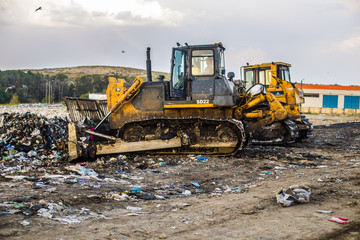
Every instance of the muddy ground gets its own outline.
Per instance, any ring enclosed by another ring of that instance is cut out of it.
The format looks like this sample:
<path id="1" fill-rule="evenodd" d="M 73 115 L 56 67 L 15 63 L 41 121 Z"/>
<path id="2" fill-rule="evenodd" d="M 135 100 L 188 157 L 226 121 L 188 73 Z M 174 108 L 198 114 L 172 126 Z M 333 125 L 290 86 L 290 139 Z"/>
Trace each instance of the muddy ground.
<path id="1" fill-rule="evenodd" d="M 197 156 L 116 155 L 100 158 L 95 162 L 61 163 L 50 165 L 41 165 L 15 172 L 4 172 L 0 178 L 0 239 L 360 239 L 360 128 L 359 117 L 347 117 L 315 115 L 308 116 L 316 125 L 313 138 L 303 143 L 296 143 L 286 146 L 249 146 L 233 157 L 223 157 L 205 156 L 207 160 L 201 162 Z M 282 208 L 276 201 L 276 193 L 279 189 L 288 187 L 295 184 L 308 185 L 311 189 L 310 202 Z M 334 216 L 349 218 L 349 223 L 345 225 L 327 221 Z M 82 169 L 88 169 L 88 177 L 75 172 L 74 168 Z M 334 213 L 318 213 L 317 210 L 328 210 Z M 99 176 L 92 175 L 95 171 Z"/>

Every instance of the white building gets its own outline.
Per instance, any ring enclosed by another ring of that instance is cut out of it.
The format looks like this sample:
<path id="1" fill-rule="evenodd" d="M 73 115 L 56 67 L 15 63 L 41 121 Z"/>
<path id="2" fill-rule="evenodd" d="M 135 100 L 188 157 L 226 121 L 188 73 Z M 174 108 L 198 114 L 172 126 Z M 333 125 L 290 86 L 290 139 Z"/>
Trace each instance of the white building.
<path id="1" fill-rule="evenodd" d="M 105 100 L 107 99 L 106 94 L 100 93 L 89 93 L 89 99 L 101 100 Z"/>
<path id="2" fill-rule="evenodd" d="M 302 106 L 302 112 L 307 113 L 334 113 L 343 114 L 341 113 L 350 114 L 360 114 L 360 86 L 347 86 L 325 85 L 310 85 L 305 84 L 301 85 L 297 85 L 298 88 L 302 88 L 304 92 L 305 102 Z"/>

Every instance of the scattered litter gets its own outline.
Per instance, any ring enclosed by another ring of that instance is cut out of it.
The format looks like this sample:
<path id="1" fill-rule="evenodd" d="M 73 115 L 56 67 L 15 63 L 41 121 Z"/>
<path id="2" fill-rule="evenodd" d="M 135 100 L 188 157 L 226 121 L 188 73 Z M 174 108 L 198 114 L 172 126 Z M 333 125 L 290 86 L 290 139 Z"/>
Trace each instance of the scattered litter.
<path id="1" fill-rule="evenodd" d="M 240 187 L 235 187 L 230 190 L 232 191 L 239 191 L 243 189 L 243 187 L 239 186 Z"/>
<path id="2" fill-rule="evenodd" d="M 328 168 L 328 166 L 326 165 L 321 165 L 317 166 L 317 168 Z"/>
<path id="3" fill-rule="evenodd" d="M 134 187 L 129 191 L 133 194 L 138 194 L 136 193 L 142 192 L 140 188 L 138 187 Z"/>
<path id="4" fill-rule="evenodd" d="M 167 237 L 167 235 L 165 234 L 163 234 L 159 236 L 159 239 L 166 239 Z"/>
<path id="5" fill-rule="evenodd" d="M 58 217 L 52 219 L 55 220 L 56 220 L 63 224 L 72 224 L 79 223 L 82 221 L 78 219 L 77 216 L 73 215 L 70 216 L 60 218 L 62 217 Z"/>
<path id="6" fill-rule="evenodd" d="M 287 207 L 292 205 L 295 203 L 302 203 L 309 202 L 310 195 L 312 190 L 308 187 L 303 185 L 293 185 L 288 188 L 289 189 L 283 190 L 285 189 L 280 189 L 276 194 L 276 198 L 278 203 L 282 205 L 283 207 Z"/>
<path id="7" fill-rule="evenodd" d="M 198 188 L 201 186 L 196 182 L 191 182 L 192 185 Z"/>
<path id="8" fill-rule="evenodd" d="M 165 197 L 160 195 L 155 195 L 155 197 L 159 200 L 165 200 Z"/>
<path id="9" fill-rule="evenodd" d="M 30 225 L 30 222 L 25 220 L 21 221 L 20 224 L 24 225 L 22 226 L 26 226 Z"/>
<path id="10" fill-rule="evenodd" d="M 186 195 L 191 195 L 192 194 L 191 191 L 187 190 L 186 190 L 181 194 Z"/>
<path id="11" fill-rule="evenodd" d="M 66 169 L 72 171 L 76 172 L 82 176 L 98 177 L 97 176 L 99 175 L 92 169 L 88 169 L 80 165 L 76 165 L 74 166 L 70 166 L 66 167 Z"/>
<path id="12" fill-rule="evenodd" d="M 127 206 L 127 208 L 125 209 L 133 211 L 139 211 L 143 209 L 139 207 Z"/>
<path id="13" fill-rule="evenodd" d="M 46 185 L 36 183 L 35 181 L 31 187 L 34 189 L 37 189 L 46 187 Z"/>
<path id="14" fill-rule="evenodd" d="M 186 218 L 183 217 L 182 216 L 181 221 L 187 224 L 194 222 Z"/>
<path id="15" fill-rule="evenodd" d="M 334 222 L 341 224 L 345 224 L 349 223 L 349 219 L 347 218 L 340 217 L 334 216 L 336 217 L 331 217 L 333 218 L 327 220 Z"/>
<path id="16" fill-rule="evenodd" d="M 318 213 L 325 213 L 326 214 L 333 213 L 333 211 L 329 210 L 317 210 Z"/>
<path id="17" fill-rule="evenodd" d="M 128 216 L 139 216 L 147 214 L 146 212 L 134 212 L 126 214 Z"/>
<path id="18" fill-rule="evenodd" d="M 174 207 L 185 207 L 190 206 L 192 205 L 188 203 L 178 202 L 173 202 L 169 204 Z"/>
<path id="19" fill-rule="evenodd" d="M 207 162 L 208 160 L 208 158 L 206 158 L 200 155 L 198 155 L 197 158 L 200 162 Z"/>

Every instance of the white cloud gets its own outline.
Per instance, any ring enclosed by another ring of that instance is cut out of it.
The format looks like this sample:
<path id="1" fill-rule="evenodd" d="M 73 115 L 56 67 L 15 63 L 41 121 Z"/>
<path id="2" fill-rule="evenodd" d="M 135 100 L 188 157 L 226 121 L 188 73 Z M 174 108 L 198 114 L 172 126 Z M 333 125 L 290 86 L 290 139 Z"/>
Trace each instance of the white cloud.
<path id="1" fill-rule="evenodd" d="M 1 0 L 0 5 L 0 23 L 15 24 L 21 24 L 51 26 L 74 26 L 79 25 L 83 26 L 108 25 L 135 25 L 147 23 L 153 23 L 165 25 L 176 25 L 182 18 L 182 14 L 178 11 L 162 7 L 157 1 L 131 0 L 104 0 L 100 1 L 96 0 L 39 0 L 34 2 L 19 0 Z M 35 11 L 39 6 L 43 8 L 39 11 Z"/>
<path id="2" fill-rule="evenodd" d="M 247 62 L 249 62 L 251 64 L 260 63 L 264 62 L 267 58 L 267 56 L 266 52 L 259 48 L 255 48 L 251 46 L 249 46 L 249 47 L 240 51 L 237 51 L 236 55 L 233 55 L 232 50 L 233 49 L 229 49 L 228 54 L 232 54 L 229 56 L 238 64 L 244 64 Z"/>
<path id="3" fill-rule="evenodd" d="M 351 37 L 343 41 L 339 44 L 338 49 L 344 52 L 347 52 L 352 51 L 358 49 L 360 49 L 360 34 L 356 35 L 358 36 Z"/>
<path id="4" fill-rule="evenodd" d="M 341 3 L 343 3 L 348 10 L 352 13 L 359 14 L 360 12 L 360 1 L 358 0 L 342 0 Z"/>

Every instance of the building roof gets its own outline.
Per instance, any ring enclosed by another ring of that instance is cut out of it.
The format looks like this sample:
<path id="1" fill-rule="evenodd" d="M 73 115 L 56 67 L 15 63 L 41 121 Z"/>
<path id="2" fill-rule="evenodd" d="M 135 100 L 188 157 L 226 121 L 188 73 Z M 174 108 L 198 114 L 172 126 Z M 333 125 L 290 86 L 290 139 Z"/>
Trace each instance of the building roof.
<path id="1" fill-rule="evenodd" d="M 312 89 L 329 90 L 341 90 L 356 91 L 360 91 L 360 86 L 347 86 L 329 85 L 316 85 L 306 84 L 302 84 L 302 89 Z M 301 88 L 301 84 L 296 84 L 296 87 Z"/>

